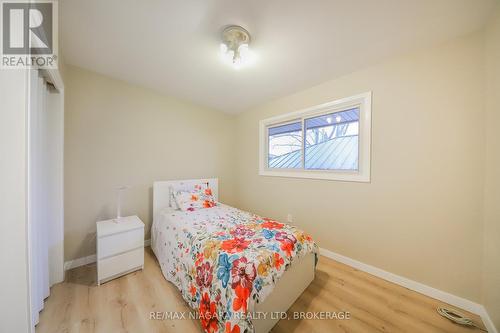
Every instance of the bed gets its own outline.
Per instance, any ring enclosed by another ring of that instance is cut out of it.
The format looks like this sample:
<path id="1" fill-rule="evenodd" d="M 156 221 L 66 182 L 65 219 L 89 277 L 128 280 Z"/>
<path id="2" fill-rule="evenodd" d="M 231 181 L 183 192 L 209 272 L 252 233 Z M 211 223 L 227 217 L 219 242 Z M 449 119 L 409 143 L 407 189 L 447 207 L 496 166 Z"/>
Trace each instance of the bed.
<path id="1" fill-rule="evenodd" d="M 264 333 L 269 331 L 313 280 L 316 261 L 317 247 L 311 237 L 298 228 L 256 215 L 219 203 L 213 207 L 188 211 L 177 210 L 172 190 L 190 191 L 195 186 L 203 186 L 210 190 L 216 202 L 218 198 L 218 179 L 197 179 L 192 180 L 154 182 L 153 191 L 153 223 L 151 233 L 151 245 L 165 278 L 177 286 L 186 302 L 196 310 L 203 330 L 209 332 L 251 332 Z"/>

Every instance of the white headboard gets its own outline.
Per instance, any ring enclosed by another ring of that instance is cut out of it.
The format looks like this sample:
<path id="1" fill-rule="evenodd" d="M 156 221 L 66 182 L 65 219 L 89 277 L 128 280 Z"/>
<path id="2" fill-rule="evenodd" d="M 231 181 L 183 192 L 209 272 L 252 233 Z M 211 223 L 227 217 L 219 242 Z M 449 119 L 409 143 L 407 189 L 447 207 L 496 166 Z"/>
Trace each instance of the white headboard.
<path id="1" fill-rule="evenodd" d="M 154 182 L 153 187 L 153 219 L 155 220 L 158 213 L 165 208 L 170 207 L 170 203 L 171 197 L 170 192 L 171 188 L 192 190 L 195 184 L 204 184 L 208 183 L 209 186 L 212 190 L 213 195 L 216 201 L 218 200 L 218 178 L 210 178 L 208 179 L 199 179 L 183 180 L 161 181 Z"/>

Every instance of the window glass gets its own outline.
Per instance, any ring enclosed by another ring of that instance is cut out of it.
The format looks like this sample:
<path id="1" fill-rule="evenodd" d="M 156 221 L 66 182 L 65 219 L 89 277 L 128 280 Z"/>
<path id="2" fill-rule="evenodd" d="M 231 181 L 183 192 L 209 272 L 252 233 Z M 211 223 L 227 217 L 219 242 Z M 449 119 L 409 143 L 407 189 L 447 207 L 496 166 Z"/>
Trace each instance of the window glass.
<path id="1" fill-rule="evenodd" d="M 305 119 L 305 169 L 314 170 L 358 170 L 359 132 L 359 107 L 347 110 L 318 116 Z"/>
<path id="2" fill-rule="evenodd" d="M 287 169 L 302 168 L 302 146 L 303 142 L 302 131 L 302 122 L 300 121 L 268 128 L 268 168 L 278 168 Z"/>

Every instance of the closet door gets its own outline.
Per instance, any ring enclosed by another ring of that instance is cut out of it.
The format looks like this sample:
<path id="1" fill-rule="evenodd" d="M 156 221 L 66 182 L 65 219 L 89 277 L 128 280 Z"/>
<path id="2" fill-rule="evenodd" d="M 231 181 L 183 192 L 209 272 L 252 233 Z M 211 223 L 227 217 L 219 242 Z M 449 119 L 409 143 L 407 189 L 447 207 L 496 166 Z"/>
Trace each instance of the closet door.
<path id="1" fill-rule="evenodd" d="M 39 320 L 39 312 L 43 309 L 44 301 L 49 295 L 50 291 L 49 278 L 49 234 L 50 227 L 48 219 L 48 171 L 48 162 L 47 153 L 48 149 L 47 116 L 47 84 L 37 70 L 30 70 L 28 117 L 28 213 L 29 251 L 30 291 L 32 326 L 36 325 Z"/>

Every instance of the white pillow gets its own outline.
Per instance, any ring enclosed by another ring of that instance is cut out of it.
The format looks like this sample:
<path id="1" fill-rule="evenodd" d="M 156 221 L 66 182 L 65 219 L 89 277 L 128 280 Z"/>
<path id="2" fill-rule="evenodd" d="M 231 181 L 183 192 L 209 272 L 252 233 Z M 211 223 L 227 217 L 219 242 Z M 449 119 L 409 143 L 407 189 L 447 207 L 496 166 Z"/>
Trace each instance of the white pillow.
<path id="1" fill-rule="evenodd" d="M 193 191 L 178 190 L 174 190 L 173 193 L 177 207 L 183 211 L 192 211 L 200 209 L 209 208 L 216 206 L 216 203 L 213 196 L 210 188 L 204 189 L 200 185 L 196 185 Z"/>

